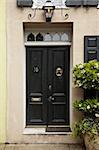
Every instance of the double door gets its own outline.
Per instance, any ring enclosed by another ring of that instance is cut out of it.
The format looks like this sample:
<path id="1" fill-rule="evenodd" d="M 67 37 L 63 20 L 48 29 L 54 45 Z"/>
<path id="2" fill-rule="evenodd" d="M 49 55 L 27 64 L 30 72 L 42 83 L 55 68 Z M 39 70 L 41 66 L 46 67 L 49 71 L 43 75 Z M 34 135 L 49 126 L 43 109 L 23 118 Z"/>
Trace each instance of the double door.
<path id="1" fill-rule="evenodd" d="M 69 56 L 70 49 L 67 45 L 66 47 L 62 46 L 53 47 L 49 46 L 51 47 L 27 47 L 26 50 L 26 124 L 29 125 L 69 125 L 69 68 L 70 54 Z"/>

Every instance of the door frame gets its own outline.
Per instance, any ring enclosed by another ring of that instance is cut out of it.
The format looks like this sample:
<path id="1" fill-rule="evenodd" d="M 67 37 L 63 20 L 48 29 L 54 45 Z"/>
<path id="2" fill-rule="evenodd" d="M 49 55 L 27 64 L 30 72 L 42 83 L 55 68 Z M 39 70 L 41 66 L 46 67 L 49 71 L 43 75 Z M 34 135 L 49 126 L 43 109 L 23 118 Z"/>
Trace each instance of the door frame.
<path id="1" fill-rule="evenodd" d="M 26 42 L 24 46 L 25 46 L 24 48 L 25 52 L 24 61 L 24 100 L 23 105 L 24 103 L 23 108 L 24 106 L 23 111 L 24 109 L 23 115 L 24 113 L 23 122 L 23 134 L 36 134 L 34 133 L 39 134 L 50 134 L 46 132 L 46 125 L 33 125 L 30 127 L 31 126 L 26 126 L 26 47 L 33 46 L 33 47 L 37 46 L 37 47 L 41 46 L 45 47 L 43 46 L 70 46 L 70 75 L 69 79 L 70 78 L 69 93 L 69 98 L 70 104 L 69 108 L 70 120 L 70 128 L 72 128 L 72 70 L 71 72 L 72 64 L 72 51 L 71 42 Z M 53 132 L 54 133 L 50 132 L 53 134 L 57 134 L 55 131 L 55 133 Z M 60 133 L 62 132 L 58 133 L 59 134 L 62 134 Z M 66 134 L 65 131 L 64 133 Z"/>

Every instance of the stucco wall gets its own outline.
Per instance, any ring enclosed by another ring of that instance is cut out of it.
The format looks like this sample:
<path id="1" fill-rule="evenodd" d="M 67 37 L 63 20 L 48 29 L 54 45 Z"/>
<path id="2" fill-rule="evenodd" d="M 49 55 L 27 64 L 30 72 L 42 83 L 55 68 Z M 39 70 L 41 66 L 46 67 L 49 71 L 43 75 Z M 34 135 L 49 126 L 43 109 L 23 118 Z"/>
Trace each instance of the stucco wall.
<path id="1" fill-rule="evenodd" d="M 6 132 L 5 134 L 6 130 L 6 23 L 5 18 L 6 12 L 5 14 L 6 8 L 5 10 L 6 5 L 5 4 L 5 0 L 0 0 L 0 143 L 4 143 L 5 142 L 6 134 L 5 136 Z"/>
<path id="2" fill-rule="evenodd" d="M 44 135 L 23 135 L 24 119 L 24 107 L 25 92 L 24 88 L 25 82 L 24 78 L 25 70 L 25 52 L 24 41 L 23 26 L 23 22 L 42 23 L 46 22 L 42 10 L 37 10 L 36 13 L 35 17 L 33 19 L 29 20 L 28 15 L 30 13 L 34 13 L 34 11 L 30 8 L 17 8 L 16 4 L 16 0 L 7 0 L 7 65 L 8 63 L 7 70 L 7 78 L 8 92 L 7 113 L 7 142 L 32 143 L 36 142 L 39 143 L 45 142 L 45 143 L 49 142 L 58 143 L 63 142 L 65 143 L 69 141 L 70 142 L 78 142 L 69 135 L 60 135 L 62 136 L 54 135 L 56 136 L 51 135 L 47 136 L 48 135 L 42 136 Z M 95 8 L 80 8 L 74 9 L 76 8 L 71 8 L 66 10 L 65 11 L 64 9 L 62 13 L 61 10 L 55 10 L 52 20 L 53 23 L 68 23 L 72 22 L 73 24 L 73 39 L 72 43 L 73 55 L 71 59 L 73 59 L 73 66 L 76 64 L 83 62 L 84 52 L 84 35 L 99 35 L 99 18 L 98 20 L 99 14 L 99 10 Z M 83 93 L 83 92 L 76 89 L 72 88 L 72 100 L 76 99 L 77 98 L 82 97 Z M 77 119 L 77 114 L 73 111 L 73 120 Z M 67 13 L 69 14 L 69 18 L 65 19 L 61 14 L 65 15 Z"/>

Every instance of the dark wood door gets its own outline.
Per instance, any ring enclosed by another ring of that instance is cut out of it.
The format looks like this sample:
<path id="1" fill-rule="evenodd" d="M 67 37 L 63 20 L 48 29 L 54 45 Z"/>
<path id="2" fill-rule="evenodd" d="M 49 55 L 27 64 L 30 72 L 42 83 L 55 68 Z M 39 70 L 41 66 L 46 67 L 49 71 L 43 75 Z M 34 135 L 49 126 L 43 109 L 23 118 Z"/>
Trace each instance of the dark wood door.
<path id="1" fill-rule="evenodd" d="M 27 121 L 27 125 L 41 124 L 48 125 L 69 125 L 69 57 L 70 59 L 69 52 L 69 47 L 61 47 L 57 46 L 59 47 L 27 47 L 26 50 L 26 75 L 27 99 L 27 111 L 26 115 Z"/>

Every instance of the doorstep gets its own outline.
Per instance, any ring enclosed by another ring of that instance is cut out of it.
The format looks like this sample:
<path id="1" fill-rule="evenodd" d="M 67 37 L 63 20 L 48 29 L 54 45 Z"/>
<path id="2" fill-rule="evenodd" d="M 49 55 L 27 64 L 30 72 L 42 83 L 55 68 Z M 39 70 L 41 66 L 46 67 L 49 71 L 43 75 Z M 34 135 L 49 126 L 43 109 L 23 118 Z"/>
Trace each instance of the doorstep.
<path id="1" fill-rule="evenodd" d="M 0 145 L 0 150 L 45 150 L 43 149 L 48 150 L 85 150 L 83 146 L 84 145 L 78 144 L 4 144 Z"/>

